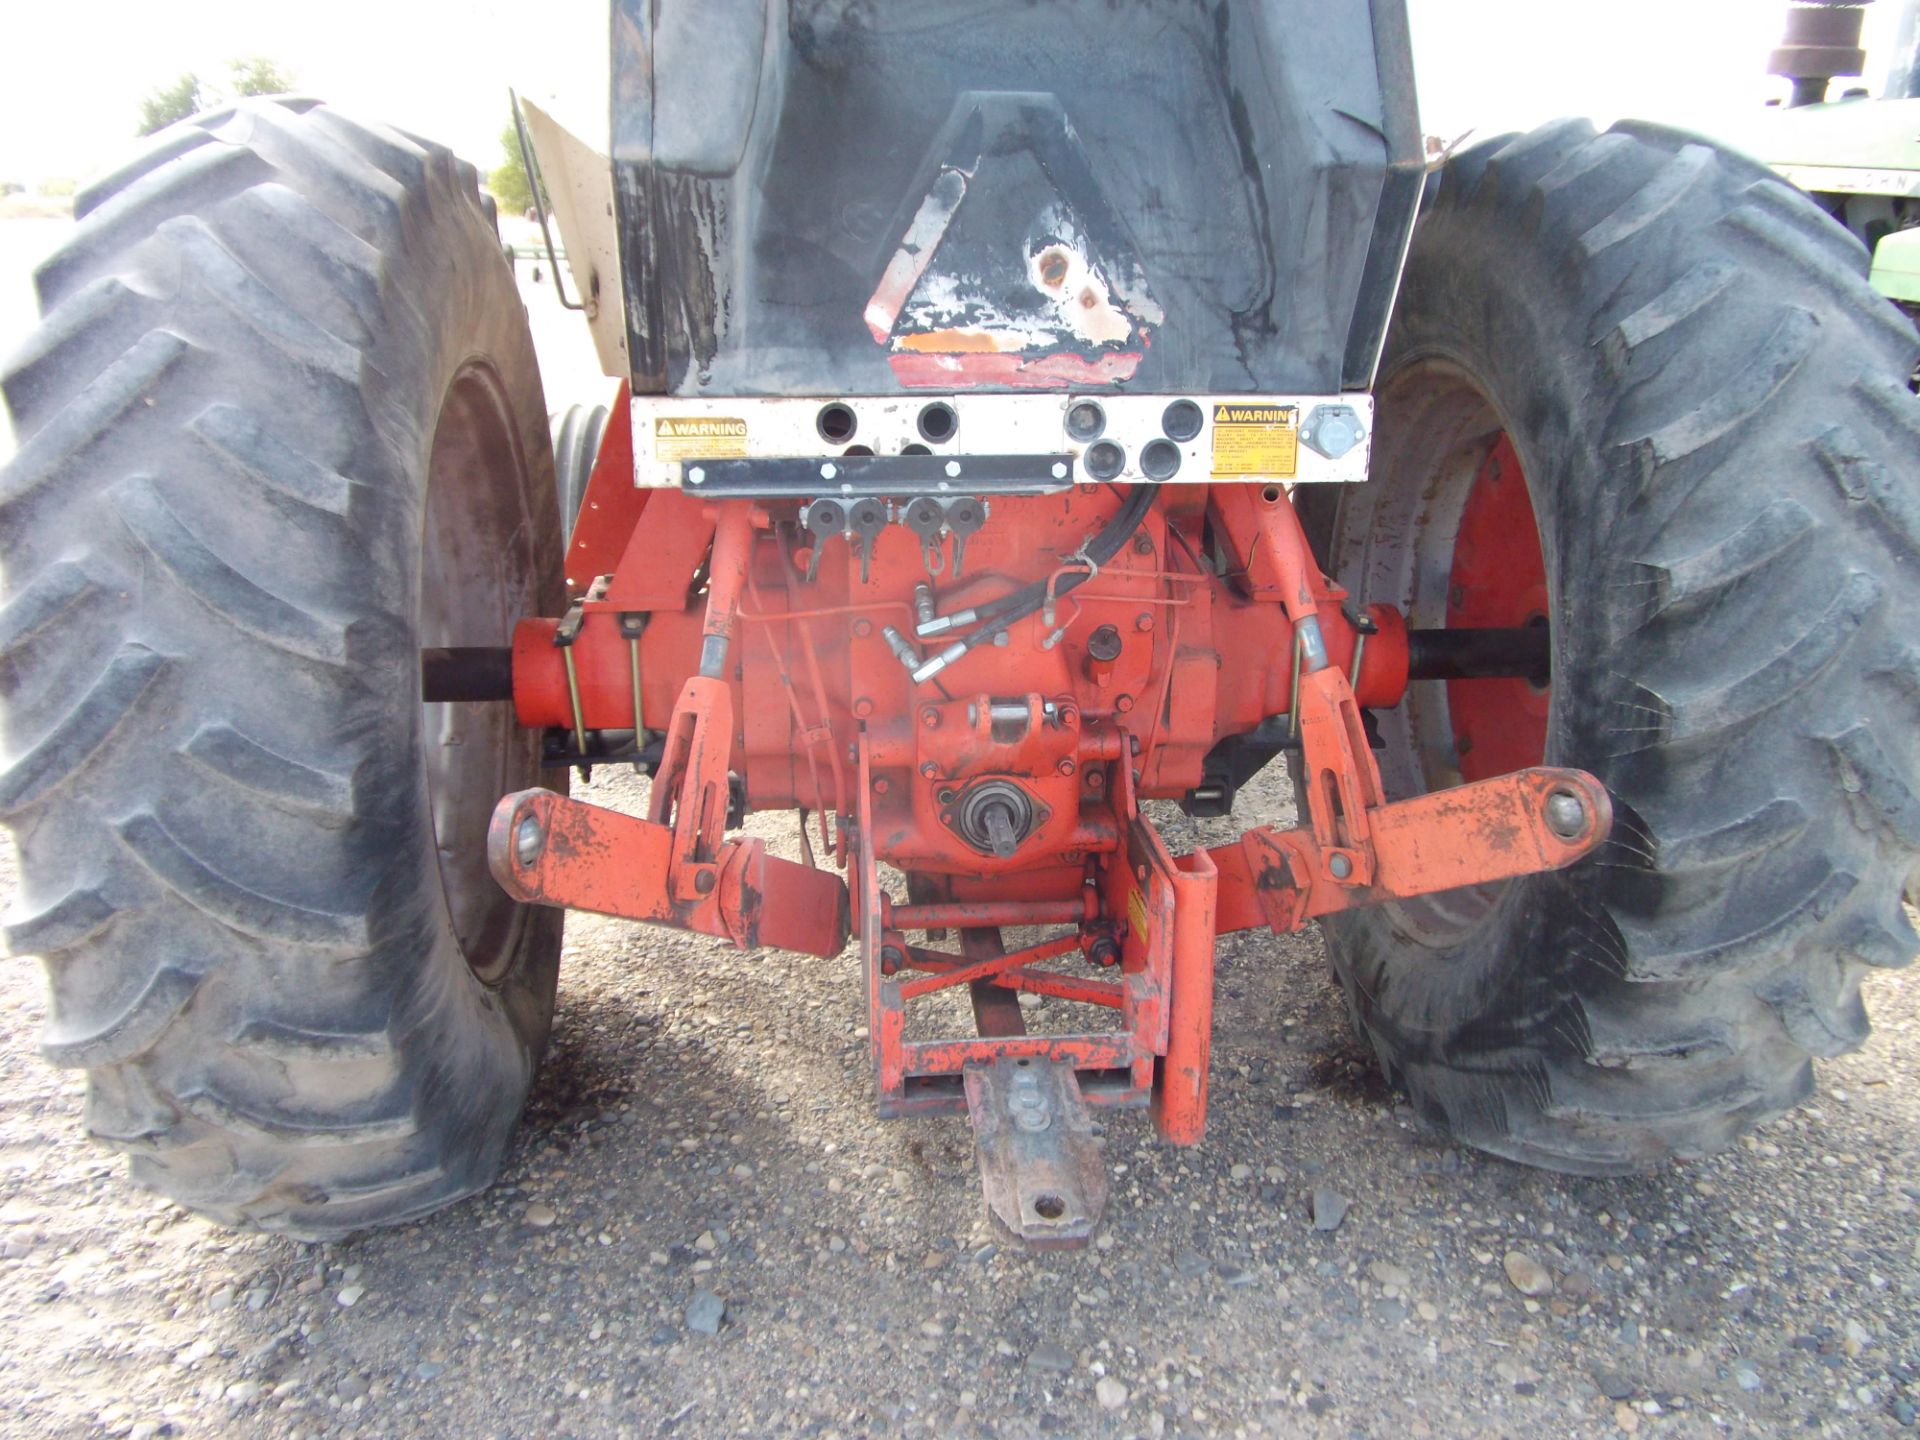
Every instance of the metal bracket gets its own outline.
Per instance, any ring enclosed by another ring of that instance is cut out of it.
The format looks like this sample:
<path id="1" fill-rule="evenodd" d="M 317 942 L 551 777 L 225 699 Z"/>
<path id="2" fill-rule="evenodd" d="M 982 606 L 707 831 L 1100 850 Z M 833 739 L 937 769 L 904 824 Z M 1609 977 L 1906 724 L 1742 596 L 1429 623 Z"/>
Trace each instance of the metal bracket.
<path id="1" fill-rule="evenodd" d="M 836 456 L 828 458 L 720 458 L 688 460 L 683 467 L 686 487 L 706 497 L 772 500 L 805 499 L 820 496 L 908 498 L 925 494 L 1008 495 L 1054 494 L 1072 487 L 1075 459 L 1067 453 L 1035 455 L 964 455 Z"/>
<path id="2" fill-rule="evenodd" d="M 588 307 L 585 302 L 568 299 L 548 220 L 548 193 L 535 151 L 528 136 L 517 93 L 510 88 L 509 95 L 518 147 L 529 182 L 549 264 L 553 274 L 557 297 L 564 308 L 585 313 Z"/>
<path id="3" fill-rule="evenodd" d="M 1072 1065 L 1004 1058 L 965 1071 L 964 1085 L 984 1194 L 991 1213 L 1007 1230 L 1031 1247 L 1045 1249 L 1081 1248 L 1087 1244 L 1105 1208 L 1108 1192 L 1104 1160 Z"/>

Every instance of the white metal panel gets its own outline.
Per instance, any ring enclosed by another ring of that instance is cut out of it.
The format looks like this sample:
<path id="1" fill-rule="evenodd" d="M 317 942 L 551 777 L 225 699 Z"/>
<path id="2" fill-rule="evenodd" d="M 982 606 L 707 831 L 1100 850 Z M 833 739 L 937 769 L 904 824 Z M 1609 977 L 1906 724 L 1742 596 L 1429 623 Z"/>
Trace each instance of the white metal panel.
<path id="1" fill-rule="evenodd" d="M 867 397 L 779 398 L 692 398 L 632 396 L 636 484 L 642 488 L 680 485 L 682 460 L 705 458 L 825 458 L 850 453 L 897 455 L 914 445 L 939 455 L 1069 454 L 1075 457 L 1077 478 L 1087 481 L 1086 452 L 1102 440 L 1120 445 L 1126 461 L 1116 480 L 1146 481 L 1140 454 L 1150 443 L 1165 440 L 1164 419 L 1169 406 L 1185 398 L 1201 408 L 1200 432 L 1176 446 L 1181 458 L 1173 483 L 1242 480 L 1296 483 L 1357 482 L 1366 479 L 1372 427 L 1372 397 L 1366 394 L 1181 396 L 962 393 Z M 1337 458 L 1320 453 L 1297 435 L 1320 406 L 1346 407 L 1359 418 L 1359 441 Z M 1097 437 L 1083 441 L 1068 434 L 1068 415 L 1083 401 L 1100 405 L 1106 423 Z M 949 406 L 959 422 L 948 440 L 929 441 L 919 428 L 922 411 L 934 404 Z M 1290 413 L 1295 434 L 1292 467 L 1278 461 L 1285 453 L 1284 424 L 1265 426 L 1266 436 L 1254 435 L 1241 417 L 1258 421 L 1277 411 Z M 833 404 L 851 409 L 856 423 L 852 434 L 830 441 L 820 433 L 822 411 Z M 1262 468 L 1257 461 L 1271 453 L 1277 462 Z"/>
<path id="2" fill-rule="evenodd" d="M 607 158 L 524 97 L 520 103 L 538 166 L 544 179 L 576 296 L 585 304 L 585 314 L 603 373 L 622 380 L 628 377 L 627 333 L 610 162 Z"/>

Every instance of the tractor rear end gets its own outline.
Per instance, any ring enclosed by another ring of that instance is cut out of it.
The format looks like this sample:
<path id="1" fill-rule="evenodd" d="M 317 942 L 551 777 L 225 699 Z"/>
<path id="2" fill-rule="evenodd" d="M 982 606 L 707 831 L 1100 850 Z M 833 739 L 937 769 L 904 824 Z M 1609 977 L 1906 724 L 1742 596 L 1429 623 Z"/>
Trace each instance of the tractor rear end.
<path id="1" fill-rule="evenodd" d="M 502 800 L 490 840 L 495 876 L 513 896 L 832 955 L 858 933 L 881 1115 L 971 1112 L 989 1196 L 1003 1222 L 1035 1242 L 1085 1241 L 1105 1192 L 1085 1110 L 1151 1104 L 1162 1137 L 1194 1144 L 1204 1132 L 1215 936 L 1225 929 L 1294 929 L 1337 910 L 1559 867 L 1590 853 L 1609 833 L 1606 790 L 1586 774 L 1537 767 L 1389 805 L 1373 760 L 1363 707 L 1392 707 L 1436 641 L 1325 581 L 1292 509 L 1288 487 L 1362 481 L 1373 412 L 1367 391 L 1424 170 L 1399 19 L 1356 12 L 1303 33 L 1283 7 L 1247 7 L 1221 36 L 1162 14 L 1033 10 L 988 39 L 959 8 L 873 29 L 823 18 L 781 28 L 757 4 L 726 12 L 623 10 L 616 26 L 616 91 L 652 95 L 651 114 L 616 111 L 614 176 L 625 210 L 621 243 L 634 387 L 572 533 L 568 616 L 521 623 L 510 668 L 518 717 L 548 734 L 553 762 L 639 761 L 653 772 L 650 817 L 629 820 L 536 790 Z M 1154 798 L 1222 814 L 1253 767 L 1285 750 L 1302 760 L 1303 824 L 1175 859 L 1142 807 Z M 818 869 L 779 860 L 725 834 L 735 802 L 818 816 Z M 1545 629 L 1481 633 L 1480 673 L 1545 674 Z M 1246 187 L 1249 154 L 1233 149 L 1234 95 L 1257 64 L 1267 93 L 1240 117 L 1266 189 Z M 1028 1034 L 1019 992 L 1065 1001 L 1065 1033 Z M 966 991 L 972 1024 L 948 1034 L 934 996 Z M 1116 94 L 1115 54 L 1156 57 Z M 697 257 L 703 286 L 683 291 L 686 257 Z M 1238 204 L 1208 208 L 1239 177 Z"/>
<path id="2" fill-rule="evenodd" d="M 1092 1113 L 1140 1106 L 1171 1144 L 1204 1138 L 1217 936 L 1321 923 L 1359 1030 L 1426 1117 L 1490 1151 L 1605 1174 L 1709 1149 L 1805 1092 L 1810 1057 L 1857 1041 L 1861 970 L 1911 955 L 1897 896 L 1916 847 L 1898 610 L 1913 594 L 1911 334 L 1874 309 L 1849 238 L 1757 165 L 1670 131 L 1563 124 L 1486 144 L 1429 173 L 1401 6 L 1061 4 L 979 16 L 973 5 L 615 4 L 612 154 L 604 164 L 529 109 L 575 288 L 621 397 L 558 486 L 523 321 L 468 173 L 445 152 L 302 102 L 250 106 L 183 125 L 82 198 L 82 226 L 39 277 L 49 326 L 4 380 L 24 445 L 9 474 L 7 818 L 24 841 L 28 895 L 14 941 L 49 958 L 55 1057 L 89 1068 L 93 1130 L 133 1151 L 139 1176 L 223 1219 L 316 1235 L 416 1214 L 487 1183 L 512 1132 L 551 1019 L 563 906 L 830 957 L 858 943 L 880 1115 L 970 1114 L 989 1207 L 1031 1245 L 1084 1244 L 1107 1193 Z M 1293 771 L 1296 819 L 1175 855 L 1155 817 L 1230 814 L 1240 785 L 1282 756 Z M 651 776 L 644 817 L 568 799 L 566 777 L 611 764 Z M 746 811 L 798 811 L 798 861 L 736 832 Z"/>

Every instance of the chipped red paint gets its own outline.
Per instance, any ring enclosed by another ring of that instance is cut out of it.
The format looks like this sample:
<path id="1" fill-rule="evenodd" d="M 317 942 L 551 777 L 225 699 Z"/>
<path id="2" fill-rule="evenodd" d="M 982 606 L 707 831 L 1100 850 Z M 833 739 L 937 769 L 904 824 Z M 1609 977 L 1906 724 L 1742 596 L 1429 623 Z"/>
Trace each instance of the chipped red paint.
<path id="1" fill-rule="evenodd" d="M 1131 379 L 1144 356 L 1137 352 L 1108 352 L 1090 360 L 1077 355 L 1060 353 L 1034 356 L 1003 352 L 965 351 L 947 354 L 910 352 L 890 354 L 889 363 L 897 379 L 906 387 L 960 389 L 988 386 L 1038 389 L 1095 387 L 1117 385 Z"/>

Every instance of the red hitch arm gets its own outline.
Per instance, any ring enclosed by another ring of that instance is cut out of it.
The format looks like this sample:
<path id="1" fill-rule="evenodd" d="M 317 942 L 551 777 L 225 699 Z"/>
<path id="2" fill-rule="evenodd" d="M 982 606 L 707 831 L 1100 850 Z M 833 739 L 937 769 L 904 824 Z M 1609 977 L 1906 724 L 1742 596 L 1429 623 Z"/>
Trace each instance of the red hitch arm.
<path id="1" fill-rule="evenodd" d="M 850 934 L 850 900 L 839 876 L 767 855 L 759 839 L 724 840 L 729 798 L 729 748 L 733 725 L 732 695 L 725 678 L 753 536 L 754 517 L 748 506 L 728 506 L 717 519 L 699 674 L 687 679 L 666 731 L 662 760 L 651 789 L 648 819 L 631 817 L 535 788 L 509 795 L 496 806 L 488 837 L 489 867 L 502 888 L 521 901 L 594 911 L 728 938 L 741 947 L 766 945 L 825 956 L 839 954 Z"/>
<path id="2" fill-rule="evenodd" d="M 1348 850 L 1324 848 L 1312 827 L 1284 832 L 1265 827 L 1250 830 L 1239 841 L 1207 851 L 1219 873 L 1218 931 L 1226 932 L 1268 925 L 1281 932 L 1298 929 L 1309 920 L 1338 911 L 1563 868 L 1592 853 L 1609 835 L 1613 816 L 1607 790 L 1584 771 L 1540 767 L 1381 806 L 1368 813 L 1372 868 L 1370 881 L 1359 883 Z"/>
<path id="3" fill-rule="evenodd" d="M 586 910 L 728 938 L 743 947 L 764 945 L 824 956 L 838 955 L 849 939 L 850 909 L 847 888 L 836 874 L 766 855 L 762 841 L 749 838 L 722 844 L 687 898 L 676 896 L 670 881 L 675 859 L 676 833 L 665 825 L 576 801 L 544 789 L 530 789 L 507 796 L 495 809 L 488 835 L 489 864 L 495 878 L 515 900 Z"/>

